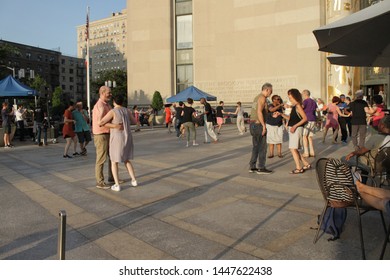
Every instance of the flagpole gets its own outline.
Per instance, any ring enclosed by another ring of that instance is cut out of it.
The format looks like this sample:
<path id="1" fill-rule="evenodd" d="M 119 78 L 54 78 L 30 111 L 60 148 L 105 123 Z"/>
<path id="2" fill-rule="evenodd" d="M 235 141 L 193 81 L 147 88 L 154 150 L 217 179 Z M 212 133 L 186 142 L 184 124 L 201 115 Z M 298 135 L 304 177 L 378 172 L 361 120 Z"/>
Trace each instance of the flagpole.
<path id="1" fill-rule="evenodd" d="M 88 113 L 90 120 L 91 118 L 91 110 L 92 112 L 90 101 L 90 65 L 89 44 L 89 6 L 87 6 L 87 13 L 86 32 L 86 62 L 85 60 L 87 75 L 87 99 Z"/>

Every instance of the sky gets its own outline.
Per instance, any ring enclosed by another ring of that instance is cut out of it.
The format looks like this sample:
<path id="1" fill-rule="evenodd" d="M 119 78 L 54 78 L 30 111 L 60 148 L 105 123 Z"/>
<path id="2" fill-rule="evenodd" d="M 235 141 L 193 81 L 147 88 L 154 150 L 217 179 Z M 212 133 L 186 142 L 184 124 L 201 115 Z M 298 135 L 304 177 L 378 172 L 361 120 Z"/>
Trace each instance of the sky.
<path id="1" fill-rule="evenodd" d="M 87 6 L 90 6 L 90 22 L 111 16 L 112 12 L 119 12 L 126 8 L 126 0 L 25 0 L 0 0 L 1 5 L 0 14 L 0 39 L 46 49 L 51 49 L 60 50 L 64 55 L 77 56 L 77 36 L 76 27 L 80 25 L 86 25 L 86 20 Z"/>

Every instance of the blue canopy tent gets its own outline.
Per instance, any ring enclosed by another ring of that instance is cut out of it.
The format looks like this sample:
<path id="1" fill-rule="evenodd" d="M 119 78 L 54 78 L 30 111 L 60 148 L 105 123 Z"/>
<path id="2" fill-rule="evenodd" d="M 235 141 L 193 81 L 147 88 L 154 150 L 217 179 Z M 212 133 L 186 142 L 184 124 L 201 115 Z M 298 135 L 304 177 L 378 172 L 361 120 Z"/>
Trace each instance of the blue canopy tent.
<path id="1" fill-rule="evenodd" d="M 33 89 L 21 83 L 14 78 L 10 75 L 4 79 L 0 81 L 0 98 L 14 98 L 29 97 L 33 97 L 37 95 L 38 93 Z"/>
<path id="2" fill-rule="evenodd" d="M 206 98 L 207 101 L 216 101 L 217 99 L 216 97 L 202 91 L 194 86 L 191 86 L 186 89 L 180 92 L 174 96 L 168 98 L 165 100 L 169 103 L 184 101 L 182 102 L 187 101 L 187 98 L 191 98 L 195 101 L 199 101 L 202 98 Z"/>

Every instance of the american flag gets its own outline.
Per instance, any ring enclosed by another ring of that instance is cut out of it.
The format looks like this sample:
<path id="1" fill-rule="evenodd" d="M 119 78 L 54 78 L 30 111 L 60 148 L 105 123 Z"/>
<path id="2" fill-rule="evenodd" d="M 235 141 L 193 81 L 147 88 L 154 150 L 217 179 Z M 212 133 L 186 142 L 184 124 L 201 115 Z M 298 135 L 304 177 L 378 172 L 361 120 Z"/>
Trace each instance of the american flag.
<path id="1" fill-rule="evenodd" d="M 86 24 L 85 36 L 86 42 L 89 38 L 89 6 L 87 9 Z"/>

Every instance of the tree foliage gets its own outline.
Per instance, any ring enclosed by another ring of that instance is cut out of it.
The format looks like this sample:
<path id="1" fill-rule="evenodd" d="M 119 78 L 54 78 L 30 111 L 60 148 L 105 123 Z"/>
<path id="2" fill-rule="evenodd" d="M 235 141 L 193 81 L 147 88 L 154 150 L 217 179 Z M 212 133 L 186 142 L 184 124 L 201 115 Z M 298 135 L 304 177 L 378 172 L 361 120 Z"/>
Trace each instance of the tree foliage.
<path id="1" fill-rule="evenodd" d="M 13 56 L 20 55 L 20 50 L 16 47 L 6 43 L 2 43 L 4 44 L 0 44 L 0 65 L 2 65 L 2 67 L 0 67 L 0 79 L 2 79 L 7 76 L 11 74 L 10 69 L 8 69 L 5 67 L 3 66 L 8 66 L 7 60 L 8 58 Z"/>
<path id="2" fill-rule="evenodd" d="M 159 91 L 155 91 L 153 95 L 152 102 L 152 104 L 151 104 L 155 111 L 160 111 L 163 107 L 164 105 L 162 97 Z"/>
<path id="3" fill-rule="evenodd" d="M 116 85 L 116 87 L 111 86 L 112 95 L 114 96 L 119 95 L 123 95 L 125 99 L 125 105 L 127 105 L 127 72 L 124 71 L 119 69 L 115 69 L 117 70 L 112 70 L 99 72 L 99 78 L 91 82 L 91 99 L 97 100 L 99 98 L 98 93 L 100 87 L 104 85 L 106 81 L 111 81 L 111 82 L 115 81 Z"/>
<path id="4" fill-rule="evenodd" d="M 63 104 L 61 97 L 61 96 L 63 93 L 62 88 L 60 87 L 56 87 L 53 93 L 51 102 L 52 106 L 52 115 L 55 116 L 61 116 L 63 113 L 65 109 L 65 104 Z"/>

